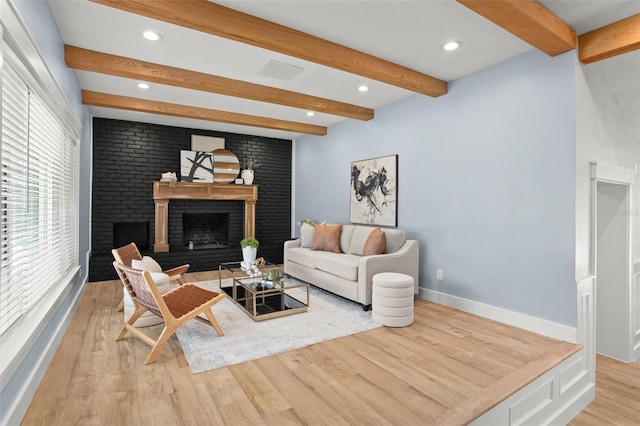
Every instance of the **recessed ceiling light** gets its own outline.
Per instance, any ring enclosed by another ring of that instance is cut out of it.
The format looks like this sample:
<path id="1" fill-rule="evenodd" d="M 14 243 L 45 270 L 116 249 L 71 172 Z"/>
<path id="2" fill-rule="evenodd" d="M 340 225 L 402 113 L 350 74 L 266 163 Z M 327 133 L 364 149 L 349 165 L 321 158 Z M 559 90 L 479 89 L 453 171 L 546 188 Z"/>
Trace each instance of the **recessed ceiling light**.
<path id="1" fill-rule="evenodd" d="M 306 115 L 310 117 L 314 116 L 315 114 L 316 113 L 312 111 L 308 111 L 307 113 L 306 111 Z"/>
<path id="2" fill-rule="evenodd" d="M 149 89 L 150 87 L 150 85 L 146 83 L 138 83 L 137 86 L 138 88 L 143 89 Z"/>
<path id="3" fill-rule="evenodd" d="M 441 47 L 446 51 L 452 51 L 457 49 L 462 46 L 462 43 L 459 41 L 451 41 L 446 43 Z"/>
<path id="4" fill-rule="evenodd" d="M 146 31 L 143 33 L 143 37 L 148 40 L 151 41 L 161 41 L 163 38 L 164 37 L 160 34 L 156 32 L 152 31 Z"/>
<path id="5" fill-rule="evenodd" d="M 359 91 L 362 92 L 366 92 L 370 90 L 369 86 L 365 85 L 360 85 L 358 88 Z"/>

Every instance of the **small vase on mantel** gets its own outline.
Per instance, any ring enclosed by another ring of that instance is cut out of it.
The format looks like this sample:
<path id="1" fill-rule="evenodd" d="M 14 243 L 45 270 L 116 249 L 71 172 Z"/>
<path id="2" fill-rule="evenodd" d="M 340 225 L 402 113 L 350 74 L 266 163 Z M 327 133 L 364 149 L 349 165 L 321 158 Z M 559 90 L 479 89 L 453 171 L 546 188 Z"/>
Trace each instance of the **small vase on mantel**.
<path id="1" fill-rule="evenodd" d="M 241 178 L 243 179 L 243 183 L 247 185 L 251 185 L 253 183 L 254 177 L 254 170 L 247 169 L 243 169 L 241 173 Z"/>

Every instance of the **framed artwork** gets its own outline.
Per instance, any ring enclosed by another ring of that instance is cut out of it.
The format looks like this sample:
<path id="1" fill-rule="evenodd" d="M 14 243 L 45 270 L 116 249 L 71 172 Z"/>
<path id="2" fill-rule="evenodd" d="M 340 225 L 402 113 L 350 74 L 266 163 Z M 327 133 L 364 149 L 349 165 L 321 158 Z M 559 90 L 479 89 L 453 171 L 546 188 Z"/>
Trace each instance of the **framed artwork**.
<path id="1" fill-rule="evenodd" d="M 397 185 L 398 155 L 389 156 L 351 162 L 350 214 L 350 222 L 360 224 L 388 226 L 397 227 Z"/>
<path id="2" fill-rule="evenodd" d="M 210 152 L 205 152 L 180 150 L 181 180 L 183 182 L 214 182 L 213 167 L 213 154 Z"/>

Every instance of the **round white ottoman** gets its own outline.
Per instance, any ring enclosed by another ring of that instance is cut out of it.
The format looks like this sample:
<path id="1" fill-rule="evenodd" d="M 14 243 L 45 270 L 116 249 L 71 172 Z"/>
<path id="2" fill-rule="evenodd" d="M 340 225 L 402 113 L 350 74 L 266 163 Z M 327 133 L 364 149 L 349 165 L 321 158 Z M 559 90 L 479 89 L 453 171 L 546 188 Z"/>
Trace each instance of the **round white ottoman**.
<path id="1" fill-rule="evenodd" d="M 399 273 L 384 272 L 373 275 L 372 283 L 372 317 L 373 321 L 379 324 L 390 327 L 404 327 L 412 324 L 414 319 L 414 278 L 408 275 Z"/>
<path id="2" fill-rule="evenodd" d="M 139 318 L 138 318 L 134 324 L 135 327 L 146 327 L 159 324 L 165 322 L 162 318 L 148 311 L 147 311 Z M 169 291 L 171 287 L 168 275 L 163 273 L 151 272 L 151 276 L 155 283 L 160 293 L 163 294 Z M 124 296 L 124 318 L 126 322 L 131 315 L 132 315 L 135 310 L 134 304 L 128 291 L 123 286 Z"/>

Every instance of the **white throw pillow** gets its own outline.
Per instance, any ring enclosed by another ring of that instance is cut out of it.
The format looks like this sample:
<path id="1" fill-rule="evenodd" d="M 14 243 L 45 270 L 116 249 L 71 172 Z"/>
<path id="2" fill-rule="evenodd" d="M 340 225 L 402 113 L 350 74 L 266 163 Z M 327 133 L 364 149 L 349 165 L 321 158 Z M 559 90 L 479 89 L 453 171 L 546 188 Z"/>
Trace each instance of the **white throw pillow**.
<path id="1" fill-rule="evenodd" d="M 162 272 L 161 266 L 152 258 L 148 256 L 143 256 L 142 260 L 133 259 L 131 265 L 132 268 L 136 269 L 145 270 L 156 273 L 158 272 Z"/>
<path id="2" fill-rule="evenodd" d="M 310 248 L 312 245 L 314 237 L 315 226 L 311 224 L 307 223 L 303 223 L 300 228 L 301 236 L 301 247 L 306 248 Z"/>
<path id="3" fill-rule="evenodd" d="M 170 283 L 170 279 L 169 275 L 166 274 L 161 272 L 150 272 L 151 277 L 152 279 L 156 285 L 156 287 L 160 287 L 168 285 Z M 167 292 L 166 288 L 165 291 L 161 291 L 161 293 Z"/>

